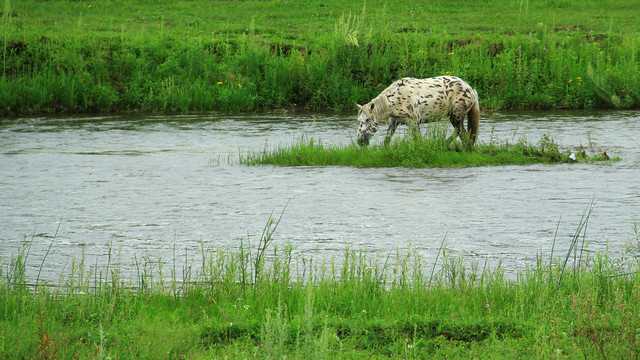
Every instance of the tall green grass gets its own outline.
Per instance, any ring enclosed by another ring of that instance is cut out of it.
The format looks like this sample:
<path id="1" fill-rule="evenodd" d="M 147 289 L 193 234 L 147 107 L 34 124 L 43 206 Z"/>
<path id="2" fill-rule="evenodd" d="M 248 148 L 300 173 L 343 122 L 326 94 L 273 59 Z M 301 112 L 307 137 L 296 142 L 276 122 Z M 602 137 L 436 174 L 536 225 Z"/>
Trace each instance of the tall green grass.
<path id="1" fill-rule="evenodd" d="M 432 3 L 416 6 L 399 1 L 348 1 L 333 5 L 319 0 L 301 3 L 271 2 L 144 2 L 125 1 L 116 3 L 90 2 L 71 3 L 5 0 L 2 18 L 2 50 L 3 71 L 0 80 L 0 114 L 59 112 L 155 111 L 243 111 L 304 108 L 310 110 L 353 110 L 354 104 L 367 102 L 398 77 L 427 77 L 450 74 L 463 78 L 478 90 L 484 109 L 638 107 L 640 85 L 637 26 L 633 17 L 638 7 L 635 1 L 569 2 L 532 3 L 521 7 L 517 1 Z"/>
<path id="2" fill-rule="evenodd" d="M 75 261 L 60 285 L 50 284 L 26 285 L 25 268 L 29 261 L 28 246 L 2 267 L 0 287 L 0 357 L 7 358 L 284 358 L 557 358 L 637 358 L 640 354 L 637 334 L 640 324 L 639 266 L 632 246 L 629 253 L 614 257 L 607 253 L 588 253 L 580 239 L 588 222 L 589 210 L 580 222 L 568 254 L 558 257 L 541 254 L 513 279 L 506 278 L 504 270 L 450 255 L 444 239 L 434 264 L 428 263 L 416 251 L 390 253 L 382 256 L 347 248 L 340 259 L 319 259 L 315 254 L 295 254 L 292 246 L 280 248 L 271 243 L 277 220 L 268 220 L 261 245 L 254 249 L 242 245 L 235 249 L 202 250 L 197 259 L 187 259 L 183 265 L 186 278 L 168 277 L 159 261 L 148 255 L 134 261 L 137 268 L 129 278 L 121 271 L 118 259 L 110 259 L 106 270 L 93 267 L 82 259 Z M 555 237 L 554 247 L 566 247 L 566 239 Z"/>

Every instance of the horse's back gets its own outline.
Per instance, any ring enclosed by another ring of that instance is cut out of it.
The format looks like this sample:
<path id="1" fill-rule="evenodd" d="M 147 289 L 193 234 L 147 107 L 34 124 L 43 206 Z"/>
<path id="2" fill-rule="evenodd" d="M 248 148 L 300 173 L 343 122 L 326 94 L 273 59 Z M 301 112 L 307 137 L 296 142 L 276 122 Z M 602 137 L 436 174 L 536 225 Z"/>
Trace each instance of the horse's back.
<path id="1" fill-rule="evenodd" d="M 477 93 L 472 87 L 460 78 L 453 76 L 440 76 L 424 79 L 405 77 L 395 81 L 378 96 L 386 98 L 390 110 L 390 116 L 399 119 L 417 119 L 421 122 L 431 121 L 449 114 L 456 117 L 463 116 L 472 108 L 477 101 Z"/>
<path id="2" fill-rule="evenodd" d="M 417 106 L 421 108 L 421 118 L 432 116 L 433 112 L 444 113 L 452 112 L 457 116 L 466 114 L 477 100 L 477 93 L 472 87 L 460 78 L 453 76 L 441 76 L 437 77 L 417 80 L 417 83 L 421 84 L 419 92 L 414 100 Z"/>

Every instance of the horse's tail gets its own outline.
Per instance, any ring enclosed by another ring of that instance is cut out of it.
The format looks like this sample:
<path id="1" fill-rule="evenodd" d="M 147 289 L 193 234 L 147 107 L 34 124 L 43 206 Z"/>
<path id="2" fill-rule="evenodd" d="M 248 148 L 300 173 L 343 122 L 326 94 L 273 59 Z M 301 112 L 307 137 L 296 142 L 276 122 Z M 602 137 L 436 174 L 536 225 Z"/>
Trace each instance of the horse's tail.
<path id="1" fill-rule="evenodd" d="M 480 113 L 479 103 L 477 97 L 472 107 L 468 113 L 467 126 L 468 124 L 468 131 L 470 135 L 471 144 L 474 144 L 477 137 L 479 125 Z"/>

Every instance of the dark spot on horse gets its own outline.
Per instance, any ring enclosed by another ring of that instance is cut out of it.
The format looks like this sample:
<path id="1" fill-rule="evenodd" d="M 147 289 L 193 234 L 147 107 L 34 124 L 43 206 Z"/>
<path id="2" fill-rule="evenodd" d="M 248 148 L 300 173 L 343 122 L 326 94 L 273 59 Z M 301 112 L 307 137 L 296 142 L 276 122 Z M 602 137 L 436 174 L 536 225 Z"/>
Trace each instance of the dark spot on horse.
<path id="1" fill-rule="evenodd" d="M 372 103 L 370 107 L 370 110 L 373 110 L 374 108 L 374 103 Z"/>

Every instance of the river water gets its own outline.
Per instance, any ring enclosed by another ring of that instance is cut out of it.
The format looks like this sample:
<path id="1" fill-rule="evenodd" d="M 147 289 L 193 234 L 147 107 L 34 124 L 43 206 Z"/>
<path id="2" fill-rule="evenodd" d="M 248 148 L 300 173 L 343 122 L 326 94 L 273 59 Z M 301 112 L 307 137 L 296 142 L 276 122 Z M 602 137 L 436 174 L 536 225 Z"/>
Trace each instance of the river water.
<path id="1" fill-rule="evenodd" d="M 508 166 L 442 169 L 239 166 L 238 155 L 298 142 L 303 137 L 319 139 L 325 144 L 346 144 L 355 140 L 355 114 L 219 115 L 124 115 L 20 118 L 0 119 L 0 262 L 5 268 L 27 242 L 29 246 L 27 277 L 33 282 L 47 253 L 40 279 L 55 282 L 69 273 L 72 260 L 84 259 L 89 266 L 104 266 L 110 248 L 126 262 L 150 256 L 169 262 L 194 260 L 201 249 L 237 248 L 241 242 L 256 247 L 269 216 L 282 217 L 274 236 L 274 246 L 293 245 L 294 253 L 311 258 L 340 259 L 346 248 L 361 250 L 378 257 L 417 251 L 426 263 L 436 260 L 443 238 L 448 253 L 491 266 L 499 264 L 512 275 L 541 255 L 548 256 L 555 236 L 558 255 L 567 248 L 586 210 L 594 202 L 585 237 L 590 252 L 608 249 L 615 255 L 637 241 L 633 226 L 640 218 L 640 111 L 556 111 L 483 114 L 479 142 L 515 142 L 525 137 L 535 144 L 545 133 L 562 146 L 575 149 L 593 144 L 622 161 L 605 165 L 579 164 Z M 371 141 L 382 143 L 384 128 Z"/>

